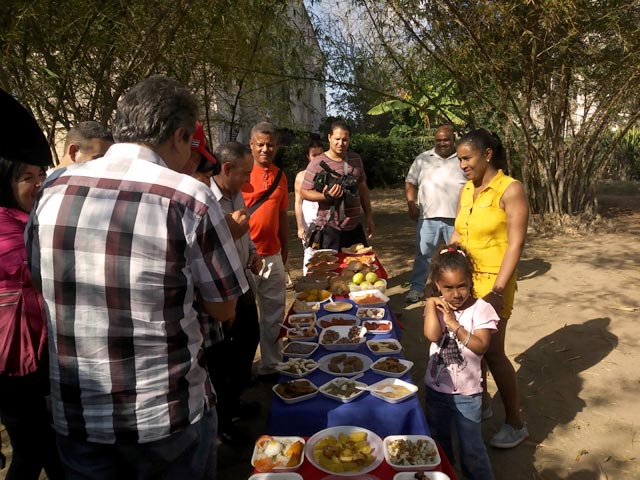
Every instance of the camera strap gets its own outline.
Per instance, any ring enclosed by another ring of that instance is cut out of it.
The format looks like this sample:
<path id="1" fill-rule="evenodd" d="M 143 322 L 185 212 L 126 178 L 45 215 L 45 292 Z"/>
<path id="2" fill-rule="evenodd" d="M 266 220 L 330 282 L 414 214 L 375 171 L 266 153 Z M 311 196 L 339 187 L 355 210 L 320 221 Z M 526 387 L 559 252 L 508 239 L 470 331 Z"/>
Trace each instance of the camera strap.
<path id="1" fill-rule="evenodd" d="M 271 195 L 275 190 L 280 182 L 283 173 L 283 169 L 278 169 L 278 172 L 273 183 L 271 185 L 255 203 L 247 210 L 247 214 L 250 215 L 256 211 Z"/>
<path id="2" fill-rule="evenodd" d="M 338 210 L 338 225 L 342 222 L 345 216 L 344 207 L 346 192 L 344 192 L 342 196 L 334 201 L 331 206 L 329 210 L 328 222 L 333 222 L 336 209 Z M 343 175 L 347 175 L 347 164 L 346 157 L 343 161 Z"/>

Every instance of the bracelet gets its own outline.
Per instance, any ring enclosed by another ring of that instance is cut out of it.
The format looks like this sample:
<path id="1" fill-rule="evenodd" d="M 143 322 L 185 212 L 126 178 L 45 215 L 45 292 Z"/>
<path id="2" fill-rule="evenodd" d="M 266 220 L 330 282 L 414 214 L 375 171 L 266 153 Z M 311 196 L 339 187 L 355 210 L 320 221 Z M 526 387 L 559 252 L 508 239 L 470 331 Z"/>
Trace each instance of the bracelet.
<path id="1" fill-rule="evenodd" d="M 471 332 L 469 331 L 467 331 L 467 335 L 465 339 L 462 343 L 462 346 L 465 347 L 466 347 L 469 341 L 471 336 Z"/>
<path id="2" fill-rule="evenodd" d="M 462 325 L 458 324 L 460 325 L 453 331 L 453 335 L 457 340 L 457 335 L 459 330 L 460 330 L 461 327 L 462 329 Z"/>
<path id="3" fill-rule="evenodd" d="M 503 297 L 503 294 L 496 291 L 497 290 L 491 289 L 490 292 L 491 293 L 499 297 Z"/>

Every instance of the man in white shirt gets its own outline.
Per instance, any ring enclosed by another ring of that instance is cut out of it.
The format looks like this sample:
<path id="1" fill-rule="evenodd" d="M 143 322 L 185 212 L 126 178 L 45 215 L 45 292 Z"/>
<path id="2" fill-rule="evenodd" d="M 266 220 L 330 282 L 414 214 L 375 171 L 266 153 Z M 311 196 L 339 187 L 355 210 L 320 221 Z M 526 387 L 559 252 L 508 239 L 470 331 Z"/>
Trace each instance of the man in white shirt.
<path id="1" fill-rule="evenodd" d="M 449 241 L 454 228 L 459 192 L 466 179 L 459 165 L 455 150 L 453 129 L 449 124 L 438 127 L 435 136 L 435 144 L 434 148 L 419 155 L 412 164 L 406 179 L 405 188 L 409 217 L 417 222 L 416 237 L 416 255 L 410 282 L 410 290 L 406 297 L 406 303 L 414 303 L 423 299 L 425 286 L 430 264 L 430 259 L 439 243 Z"/>

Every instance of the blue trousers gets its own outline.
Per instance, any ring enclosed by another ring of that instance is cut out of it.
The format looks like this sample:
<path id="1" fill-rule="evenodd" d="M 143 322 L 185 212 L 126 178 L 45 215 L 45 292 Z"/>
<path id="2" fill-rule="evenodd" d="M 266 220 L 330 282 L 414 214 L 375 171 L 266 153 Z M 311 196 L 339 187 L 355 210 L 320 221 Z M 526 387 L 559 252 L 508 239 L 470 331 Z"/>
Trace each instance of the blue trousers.
<path id="1" fill-rule="evenodd" d="M 100 444 L 77 440 L 58 434 L 58 449 L 65 471 L 65 480 L 216 480 L 216 458 L 217 416 L 215 407 L 206 412 L 201 420 L 163 439 L 154 442 L 138 444 Z"/>
<path id="2" fill-rule="evenodd" d="M 417 221 L 416 236 L 416 254 L 410 281 L 411 289 L 423 293 L 430 266 L 430 261 L 438 245 L 443 242 L 448 243 L 454 230 L 454 218 L 422 218 Z"/>
<path id="3" fill-rule="evenodd" d="M 472 480 L 494 480 L 492 469 L 483 439 L 481 430 L 482 394 L 468 395 L 444 394 L 433 390 L 427 387 L 426 394 L 426 418 L 433 438 L 439 442 L 452 464 L 455 460 L 452 443 L 452 433 L 455 428 L 459 437 L 461 466 L 465 478 Z"/>

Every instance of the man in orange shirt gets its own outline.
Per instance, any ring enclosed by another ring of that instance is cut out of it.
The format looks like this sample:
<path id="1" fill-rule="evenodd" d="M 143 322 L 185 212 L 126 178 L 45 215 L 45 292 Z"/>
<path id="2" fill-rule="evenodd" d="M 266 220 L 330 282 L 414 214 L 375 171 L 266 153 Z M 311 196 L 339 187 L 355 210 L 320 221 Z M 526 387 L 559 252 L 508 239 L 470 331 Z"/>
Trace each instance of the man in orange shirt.
<path id="1" fill-rule="evenodd" d="M 280 324 L 284 319 L 286 296 L 286 276 L 285 269 L 288 253 L 288 192 L 286 176 L 282 174 L 276 188 L 268 197 L 250 216 L 250 236 L 256 246 L 257 253 L 263 258 L 263 265 L 259 274 L 254 275 L 260 315 L 260 340 L 261 358 L 258 368 L 258 375 L 266 380 L 277 380 L 276 364 L 282 359 L 281 348 L 278 338 L 280 330 Z M 262 122 L 254 126 L 251 132 L 250 145 L 254 162 L 249 185 L 243 188 L 243 196 L 248 209 L 258 202 L 276 180 L 279 169 L 272 164 L 277 151 L 277 134 L 274 127 L 270 123 Z"/>

